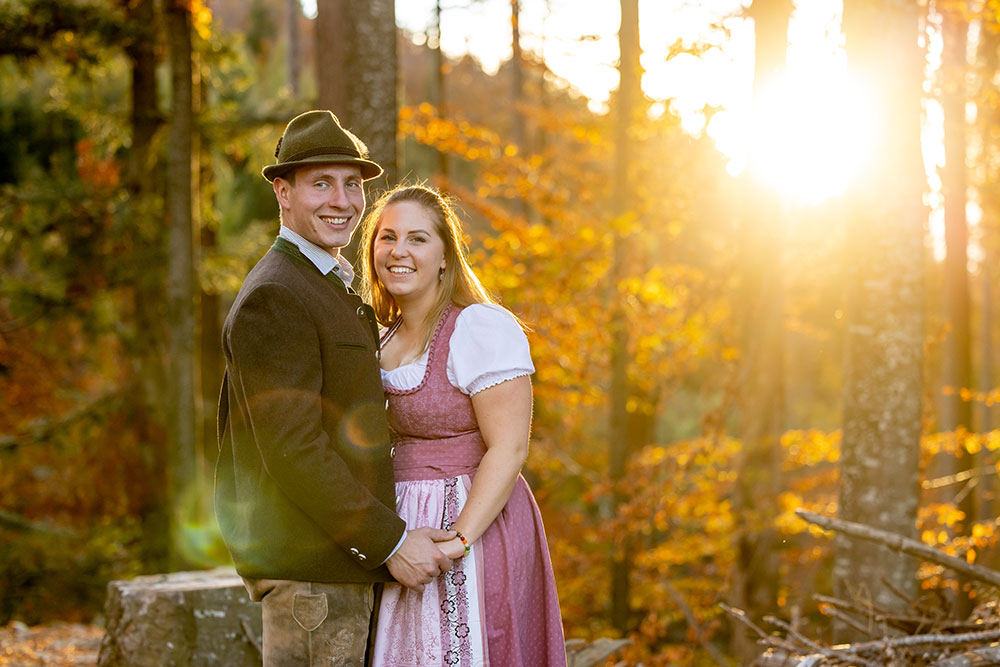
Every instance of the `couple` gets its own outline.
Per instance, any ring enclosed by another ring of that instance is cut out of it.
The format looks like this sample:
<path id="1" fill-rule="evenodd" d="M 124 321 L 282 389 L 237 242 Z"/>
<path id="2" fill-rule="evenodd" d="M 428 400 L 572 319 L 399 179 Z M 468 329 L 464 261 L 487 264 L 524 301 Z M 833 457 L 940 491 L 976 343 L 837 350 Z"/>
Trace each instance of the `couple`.
<path id="1" fill-rule="evenodd" d="M 565 666 L 566 660 L 557 597 L 540 515 L 520 470 L 527 454 L 531 414 L 531 358 L 519 320 L 491 300 L 467 263 L 460 223 L 449 203 L 432 188 L 396 187 L 381 198 L 365 221 L 361 248 L 363 293 L 370 305 L 352 290 L 353 268 L 338 252 L 348 244 L 366 209 L 363 181 L 379 176 L 383 170 L 368 158 L 365 146 L 328 111 L 311 111 L 292 119 L 278 143 L 275 163 L 262 169 L 280 205 L 281 228 L 274 245 L 248 274 L 222 329 L 226 368 L 219 408 L 220 454 L 216 474 L 216 509 L 225 542 L 253 600 L 262 603 L 264 667 L 303 665 L 423 665 Z"/>

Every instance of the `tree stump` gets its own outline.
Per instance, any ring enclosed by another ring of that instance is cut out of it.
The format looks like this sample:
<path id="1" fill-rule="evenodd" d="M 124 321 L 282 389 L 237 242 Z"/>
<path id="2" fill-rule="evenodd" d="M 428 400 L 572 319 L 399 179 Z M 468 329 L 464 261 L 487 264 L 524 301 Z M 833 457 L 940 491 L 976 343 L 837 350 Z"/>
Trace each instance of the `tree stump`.
<path id="1" fill-rule="evenodd" d="M 98 659 L 98 667 L 152 667 L 217 665 L 223 667 L 256 667 L 260 666 L 261 616 L 260 606 L 250 601 L 241 579 L 231 567 L 207 571 L 185 572 L 139 577 L 126 581 L 109 582 L 105 611 L 107 628 Z"/>
<path id="2" fill-rule="evenodd" d="M 259 667 L 262 629 L 260 605 L 250 601 L 241 579 L 231 567 L 213 570 L 171 573 L 110 582 L 105 606 L 106 630 L 100 649 L 97 667 L 180 667 L 184 666 Z M 592 642 L 572 638 L 566 642 L 569 667 L 591 667 L 600 664 L 632 640 L 602 638 Z"/>

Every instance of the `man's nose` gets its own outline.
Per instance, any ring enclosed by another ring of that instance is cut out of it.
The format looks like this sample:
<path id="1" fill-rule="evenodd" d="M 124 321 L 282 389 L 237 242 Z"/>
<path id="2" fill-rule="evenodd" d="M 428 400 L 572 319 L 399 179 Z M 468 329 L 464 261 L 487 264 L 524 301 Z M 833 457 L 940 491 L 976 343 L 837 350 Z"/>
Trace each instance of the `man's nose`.
<path id="1" fill-rule="evenodd" d="M 341 184 L 332 186 L 329 198 L 329 204 L 334 207 L 342 208 L 346 208 L 350 205 L 346 193 L 346 188 Z"/>

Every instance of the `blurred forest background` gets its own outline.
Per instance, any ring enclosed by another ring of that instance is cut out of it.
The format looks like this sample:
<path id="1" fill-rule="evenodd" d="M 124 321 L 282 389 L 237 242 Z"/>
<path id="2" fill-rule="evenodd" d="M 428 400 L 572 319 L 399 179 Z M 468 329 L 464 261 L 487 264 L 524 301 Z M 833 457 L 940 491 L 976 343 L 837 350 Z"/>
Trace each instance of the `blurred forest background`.
<path id="1" fill-rule="evenodd" d="M 403 178 L 427 180 L 460 199 L 478 274 L 533 330 L 535 409 L 532 449 L 525 472 L 543 509 L 568 637 L 631 636 L 627 664 L 700 664 L 744 660 L 755 647 L 718 607 L 724 601 L 758 619 L 772 613 L 828 638 L 831 625 L 811 596 L 819 591 L 899 607 L 901 596 L 935 592 L 957 611 L 974 604 L 978 590 L 936 566 L 836 540 L 793 516 L 798 507 L 899 532 L 980 564 L 997 566 L 998 370 L 996 309 L 1000 228 L 1000 16 L 996 0 L 845 0 L 830 31 L 842 46 L 871 130 L 840 191 L 805 205 L 767 182 L 752 165 L 779 152 L 764 95 L 783 74 L 797 4 L 790 0 L 743 0 L 702 35 L 663 46 L 663 58 L 701 58 L 722 48 L 736 26 L 751 27 L 753 38 L 749 167 L 737 171 L 704 129 L 689 129 L 673 102 L 644 92 L 640 35 L 652 27 L 651 0 L 604 0 L 620 8 L 618 86 L 602 109 L 550 69 L 541 53 L 521 46 L 518 0 L 450 0 L 430 5 L 426 32 L 397 28 L 393 0 L 320 0 L 309 17 L 296 0 L 0 0 L 0 622 L 90 621 L 100 614 L 109 579 L 228 563 L 210 504 L 217 397 L 221 376 L 220 323 L 241 280 L 276 235 L 276 204 L 261 174 L 288 119 L 308 108 L 332 108 L 388 169 L 369 195 Z M 493 72 L 471 56 L 450 56 L 440 48 L 443 13 L 489 7 L 506 12 L 512 54 Z M 807 138 L 833 133 L 814 117 Z M 861 136 L 851 118 L 833 119 Z"/>

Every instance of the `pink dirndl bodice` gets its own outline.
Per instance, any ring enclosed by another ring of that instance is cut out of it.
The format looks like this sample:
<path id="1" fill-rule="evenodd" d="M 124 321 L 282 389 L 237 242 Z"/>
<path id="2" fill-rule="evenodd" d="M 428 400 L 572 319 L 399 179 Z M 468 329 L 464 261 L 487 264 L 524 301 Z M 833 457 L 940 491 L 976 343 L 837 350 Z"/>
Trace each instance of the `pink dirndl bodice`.
<path id="1" fill-rule="evenodd" d="M 472 545 L 470 556 L 454 561 L 452 570 L 439 577 L 420 594 L 394 583 L 386 586 L 382 597 L 372 661 L 373 666 L 545 667 L 567 665 L 557 594 L 540 514 L 526 481 L 519 475 L 507 504 L 479 540 Z M 452 386 L 446 374 L 449 344 L 460 309 L 451 306 L 442 316 L 431 341 L 424 378 L 414 389 L 402 390 L 385 386 L 395 449 L 394 468 L 396 477 L 397 511 L 411 529 L 426 526 L 450 528 L 461 511 L 486 448 L 476 420 L 471 398 Z"/>

